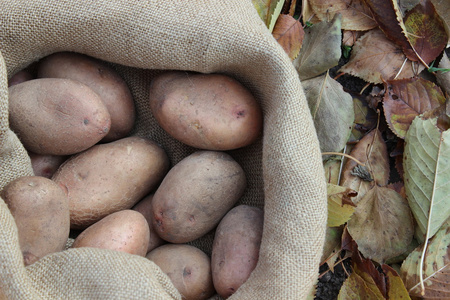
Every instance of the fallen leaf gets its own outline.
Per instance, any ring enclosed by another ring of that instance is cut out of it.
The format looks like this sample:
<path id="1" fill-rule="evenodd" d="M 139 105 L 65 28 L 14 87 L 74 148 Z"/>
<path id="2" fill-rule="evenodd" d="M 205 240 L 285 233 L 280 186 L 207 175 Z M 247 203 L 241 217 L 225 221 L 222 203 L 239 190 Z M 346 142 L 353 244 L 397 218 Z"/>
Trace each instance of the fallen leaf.
<path id="1" fill-rule="evenodd" d="M 341 20 L 340 15 L 336 15 L 330 23 L 323 21 L 305 29 L 305 35 L 302 47 L 298 56 L 293 62 L 299 74 L 300 79 L 303 80 L 315 77 L 325 72 L 329 69 L 337 65 L 341 56 Z"/>
<path id="2" fill-rule="evenodd" d="M 420 2 L 420 0 L 399 0 L 398 3 L 399 8 L 401 12 L 402 16 L 406 14 L 406 12 L 410 10 Z"/>
<path id="3" fill-rule="evenodd" d="M 322 152 L 340 152 L 344 147 L 349 137 L 354 119 L 353 105 L 352 98 L 348 93 L 344 92 L 342 86 L 337 81 L 333 79 L 326 73 L 325 75 L 311 79 L 306 80 L 302 82 L 305 93 L 309 106 L 320 143 L 320 148 Z"/>
<path id="4" fill-rule="evenodd" d="M 437 82 L 444 92 L 445 91 L 449 96 L 450 94 L 450 71 L 446 72 L 438 71 L 437 70 L 436 75 Z M 443 55 L 439 63 L 438 67 L 444 69 L 450 69 L 450 61 L 445 51 L 444 51 Z"/>
<path id="5" fill-rule="evenodd" d="M 414 232 L 414 228 L 413 221 L 407 200 L 395 191 L 389 188 L 375 185 L 370 189 L 358 203 L 354 213 L 347 224 L 348 231 L 358 245 L 359 251 L 367 258 L 369 258 L 379 263 L 383 263 L 388 259 L 404 253 L 411 242 Z"/>
<path id="6" fill-rule="evenodd" d="M 315 24 L 320 22 L 320 21 L 315 14 L 312 9 L 310 4 L 308 0 L 302 0 L 302 7 L 301 5 L 302 11 L 302 16 L 304 25 L 308 24 L 306 23 Z"/>
<path id="7" fill-rule="evenodd" d="M 363 278 L 354 272 L 344 281 L 344 282 L 339 292 L 337 299 L 340 300 L 350 300 L 348 299 L 357 300 L 386 300 L 380 293 L 373 290 L 367 284 Z"/>
<path id="8" fill-rule="evenodd" d="M 408 61 L 400 48 L 395 44 L 386 38 L 384 34 L 378 29 L 367 31 L 362 37 L 358 39 L 353 47 L 349 62 L 343 66 L 339 71 L 359 77 L 368 82 L 379 84 L 386 80 L 410 78 L 425 68 L 421 65 L 413 67 L 414 62 Z"/>
<path id="9" fill-rule="evenodd" d="M 353 160 L 348 159 L 343 168 L 341 185 L 356 191 L 358 194 L 352 201 L 357 205 L 367 192 L 371 189 L 374 184 L 381 186 L 387 185 L 389 178 L 389 161 L 386 144 L 382 138 L 381 133 L 378 129 L 374 129 L 363 137 L 355 146 L 350 153 L 350 155 L 366 165 L 366 167 L 371 175 L 374 182 L 369 182 L 357 176 L 353 175 L 355 168 L 358 164 Z"/>
<path id="10" fill-rule="evenodd" d="M 336 260 L 339 258 L 341 238 L 343 231 L 342 227 L 327 227 L 326 231 L 325 240 L 322 256 L 320 262 L 321 264 L 326 263 L 333 273 Z"/>
<path id="11" fill-rule="evenodd" d="M 411 296 L 422 297 L 425 299 L 450 299 L 450 222 L 447 222 L 436 234 L 430 241 L 426 250 L 424 258 L 423 271 L 423 277 L 425 290 L 425 294 L 421 295 L 420 279 L 421 259 L 423 251 L 423 245 L 420 246 L 409 255 L 403 263 L 401 267 L 401 276 Z"/>
<path id="12" fill-rule="evenodd" d="M 342 16 L 342 29 L 362 31 L 369 30 L 374 28 L 378 25 L 371 16 L 369 9 L 363 0 L 309 0 L 312 10 L 320 21 L 327 21 L 334 17 L 339 12 Z"/>
<path id="13" fill-rule="evenodd" d="M 374 110 L 370 108 L 365 98 L 358 96 L 353 96 L 353 100 L 355 116 L 354 124 L 352 130 L 352 135 L 349 141 L 355 141 L 359 140 L 369 131 L 375 128 L 377 123 L 377 114 Z"/>
<path id="14" fill-rule="evenodd" d="M 449 38 L 448 43 L 449 46 L 450 44 L 450 1 L 446 0 L 431 0 L 434 5 L 436 10 L 438 13 L 440 17 L 444 22 L 444 25 L 446 29 L 447 34 Z"/>
<path id="15" fill-rule="evenodd" d="M 358 194 L 356 192 L 350 189 L 337 185 L 331 184 L 327 184 L 328 211 L 328 216 L 327 227 L 336 227 L 342 225 L 348 221 L 355 210 L 355 206 L 350 197 L 354 197 Z"/>
<path id="16" fill-rule="evenodd" d="M 284 0 L 252 0 L 253 5 L 257 11 L 260 17 L 269 29 L 271 31 L 280 13 L 284 3 Z"/>
<path id="17" fill-rule="evenodd" d="M 365 33 L 361 31 L 347 30 L 343 30 L 343 36 L 342 41 L 343 45 L 348 46 L 353 46 L 357 39 L 360 37 Z"/>
<path id="18" fill-rule="evenodd" d="M 412 47 L 420 58 L 427 64 L 434 60 L 444 49 L 449 39 L 447 35 L 443 22 L 435 10 L 434 6 L 430 0 L 422 1 L 406 14 L 404 24 L 407 33 L 407 37 Z"/>
<path id="19" fill-rule="evenodd" d="M 302 26 L 299 21 L 295 19 L 289 15 L 283 14 L 279 16 L 272 33 L 274 37 L 283 48 L 288 55 L 292 60 L 296 58 L 300 51 L 302 44 L 304 36 L 304 31 Z"/>
<path id="20" fill-rule="evenodd" d="M 407 247 L 405 251 L 401 254 L 395 257 L 388 259 L 385 263 L 390 265 L 395 264 L 400 264 L 407 258 L 410 253 L 416 249 L 419 245 L 418 241 L 414 238 L 413 238 L 411 242 Z"/>
<path id="21" fill-rule="evenodd" d="M 445 105 L 445 98 L 440 88 L 430 81 L 417 77 L 408 79 L 385 81 L 385 88 L 386 92 L 383 102 L 384 111 L 387 123 L 392 131 L 399 137 L 404 139 L 408 129 L 415 117 L 426 112 Z"/>
<path id="22" fill-rule="evenodd" d="M 387 278 L 388 284 L 388 295 L 389 299 L 405 299 L 403 300 L 411 299 L 407 290 L 401 278 L 395 270 L 389 266 L 385 264 L 381 266 L 381 267 Z"/>
<path id="23" fill-rule="evenodd" d="M 433 236 L 450 216 L 450 167 L 450 130 L 441 132 L 436 125 L 438 118 L 423 120 L 419 117 L 416 117 L 410 126 L 405 139 L 404 164 L 405 191 L 413 214 L 418 225 L 416 237 L 419 242 L 424 242 L 427 229 L 429 230 L 428 239 Z"/>
<path id="24" fill-rule="evenodd" d="M 413 61 L 418 61 L 417 56 L 412 48 L 406 35 L 406 29 L 403 23 L 403 19 L 396 0 L 364 0 L 370 9 L 374 18 L 378 25 L 380 29 L 384 32 L 385 36 L 393 42 L 401 47 L 403 51 L 407 58 Z"/>

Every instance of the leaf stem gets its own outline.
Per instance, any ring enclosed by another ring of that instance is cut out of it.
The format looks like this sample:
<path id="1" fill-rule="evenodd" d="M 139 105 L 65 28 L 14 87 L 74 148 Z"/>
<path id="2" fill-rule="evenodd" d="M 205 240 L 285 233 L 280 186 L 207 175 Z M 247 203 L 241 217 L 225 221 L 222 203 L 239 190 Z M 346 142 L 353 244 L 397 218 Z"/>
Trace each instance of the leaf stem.
<path id="1" fill-rule="evenodd" d="M 348 158 L 354 161 L 360 165 L 365 167 L 365 164 L 360 161 L 357 159 L 347 154 L 338 152 L 324 152 L 322 153 L 323 157 L 325 155 L 332 155 L 343 156 Z"/>

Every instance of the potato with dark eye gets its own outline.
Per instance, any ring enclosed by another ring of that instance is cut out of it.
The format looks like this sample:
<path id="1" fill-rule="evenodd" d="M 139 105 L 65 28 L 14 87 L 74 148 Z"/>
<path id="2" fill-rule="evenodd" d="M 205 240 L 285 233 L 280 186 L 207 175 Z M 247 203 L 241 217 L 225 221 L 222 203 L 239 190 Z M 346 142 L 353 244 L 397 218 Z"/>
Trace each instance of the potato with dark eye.
<path id="1" fill-rule="evenodd" d="M 105 105 L 111 117 L 111 128 L 107 135 L 102 139 L 102 142 L 110 142 L 127 136 L 133 127 L 135 119 L 135 107 L 131 92 L 126 83 L 115 70 L 103 62 L 92 57 L 77 53 L 69 52 L 59 52 L 48 56 L 38 62 L 38 78 L 64 78 L 78 81 L 90 87 L 100 98 Z"/>
<path id="2" fill-rule="evenodd" d="M 23 256 L 25 265 L 32 264 L 44 256 L 51 253 L 62 251 L 69 236 L 70 224 L 68 198 L 63 189 L 50 179 L 38 176 L 26 176 L 15 179 L 5 186 L 0 195 L 7 205 L 17 225 L 20 246 Z"/>
<path id="3" fill-rule="evenodd" d="M 148 253 L 146 257 L 151 260 L 160 267 L 162 271 L 168 275 L 175 287 L 181 295 L 183 300 L 204 300 L 214 295 L 214 289 L 211 276 L 210 258 L 202 251 L 196 247 L 184 244 L 167 244 L 159 247 Z"/>
<path id="4" fill-rule="evenodd" d="M 70 155 L 83 151 L 97 143 L 109 132 L 111 123 L 109 112 L 97 94 L 87 86 L 74 80 L 51 78 L 53 79 L 34 79 L 9 87 L 9 120 L 11 129 L 16 133 L 26 149 L 37 154 L 60 155 Z"/>
<path id="5" fill-rule="evenodd" d="M 203 74 L 178 71 L 172 71 L 161 74 L 151 83 L 150 92 L 150 107 L 155 118 L 160 126 L 174 138 L 186 144 L 200 149 L 224 151 L 246 146 L 254 142 L 262 133 L 262 111 L 259 104 L 249 90 L 236 80 L 228 76 L 220 74 Z"/>
<path id="6" fill-rule="evenodd" d="M 243 194 L 247 183 L 244 171 L 238 163 L 227 153 L 214 151 L 198 151 L 183 159 L 170 170 L 156 191 L 152 200 L 153 226 L 158 235 L 165 240 L 172 243 L 186 243 L 201 237 L 213 229 L 227 212 L 240 198 Z"/>

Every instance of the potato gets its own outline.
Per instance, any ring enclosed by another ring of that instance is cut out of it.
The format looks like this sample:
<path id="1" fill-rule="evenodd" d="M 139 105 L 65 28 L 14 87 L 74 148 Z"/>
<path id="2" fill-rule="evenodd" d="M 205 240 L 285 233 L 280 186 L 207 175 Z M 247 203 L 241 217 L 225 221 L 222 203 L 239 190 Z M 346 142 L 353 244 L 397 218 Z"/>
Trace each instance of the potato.
<path id="1" fill-rule="evenodd" d="M 175 287 L 180 292 L 183 300 L 204 300 L 214 295 L 214 291 L 211 274 L 210 258 L 203 252 L 199 249 L 193 246 L 182 244 L 167 244 L 159 247 L 148 253 L 146 257 L 151 260 L 160 267 L 163 272 L 168 275 Z"/>
<path id="2" fill-rule="evenodd" d="M 172 168 L 156 191 L 152 201 L 153 221 L 153 226 L 158 235 L 165 240 L 172 243 L 185 243 L 199 238 L 214 228 L 226 213 L 241 197 L 246 187 L 246 180 L 244 172 L 240 165 L 229 155 L 223 152 L 211 151 L 198 151 L 185 158 Z"/>
<path id="3" fill-rule="evenodd" d="M 38 67 L 38 78 L 65 78 L 79 81 L 85 84 L 98 94 L 108 110 L 111 118 L 111 127 L 109 133 L 101 140 L 104 142 L 110 142 L 127 136 L 133 127 L 135 119 L 135 107 L 131 93 L 126 83 L 119 75 L 116 71 L 104 63 L 91 57 L 86 56 L 78 53 L 64 52 L 59 52 L 46 57 L 39 62 Z"/>
<path id="4" fill-rule="evenodd" d="M 141 213 L 145 218 L 148 224 L 149 229 L 150 233 L 150 237 L 147 251 L 150 251 L 161 245 L 165 243 L 165 241 L 159 237 L 159 236 L 155 231 L 153 228 L 152 223 L 152 219 L 153 215 L 151 209 L 151 203 L 153 198 L 153 194 L 147 196 L 143 199 L 138 202 L 132 209 Z"/>
<path id="5" fill-rule="evenodd" d="M 0 195 L 8 206 L 15 220 L 18 230 L 19 242 L 21 250 L 23 254 L 25 265 L 29 265 L 46 255 L 52 253 L 62 251 L 69 236 L 70 224 L 68 198 L 62 188 L 48 178 L 36 176 L 25 176 L 16 179 L 5 186 Z"/>
<path id="6" fill-rule="evenodd" d="M 107 249 L 125 252 L 142 256 L 146 256 L 150 237 L 150 233 L 147 222 L 143 215 L 133 210 L 122 210 L 111 214 L 90 226 L 80 233 L 72 245 L 72 248 L 89 247 Z"/>
<path id="7" fill-rule="evenodd" d="M 34 153 L 54 155 L 68 155 L 80 152 L 99 142 L 108 132 L 110 127 L 110 115 L 97 94 L 84 84 L 66 79 L 35 79 L 9 87 L 9 115 L 10 127 L 18 136 L 26 149 Z"/>
<path id="8" fill-rule="evenodd" d="M 263 229 L 263 212 L 260 208 L 244 205 L 240 205 L 232 209 L 223 217 L 216 230 L 213 245 L 211 261 L 212 274 L 214 286 L 218 294 L 223 298 L 227 298 L 233 294 L 248 278 L 256 266 L 259 256 L 259 252 Z"/>
<path id="9" fill-rule="evenodd" d="M 20 83 L 34 79 L 34 77 L 32 73 L 26 70 L 21 70 L 13 75 L 8 81 L 8 87 L 19 84 Z"/>
<path id="10" fill-rule="evenodd" d="M 48 178 L 51 178 L 56 171 L 59 167 L 69 156 L 49 155 L 45 155 L 28 152 L 30 157 L 33 170 L 35 176 L 40 176 Z"/>
<path id="11" fill-rule="evenodd" d="M 262 112 L 259 105 L 251 93 L 233 78 L 219 74 L 200 74 L 177 71 L 160 74 L 151 84 L 150 91 L 150 106 L 154 116 L 161 127 L 174 138 L 186 144 L 200 149 L 213 150 L 230 150 L 246 146 L 252 143 L 259 137 L 262 130 Z"/>
<path id="12" fill-rule="evenodd" d="M 52 178 L 57 183 L 65 187 L 68 191 L 71 223 L 71 229 L 83 229 L 113 212 L 130 208 L 146 195 L 155 189 L 169 169 L 169 160 L 164 150 L 154 142 L 144 138 L 136 137 L 128 137 L 109 143 L 96 145 L 85 151 L 68 159 L 56 172 Z"/>

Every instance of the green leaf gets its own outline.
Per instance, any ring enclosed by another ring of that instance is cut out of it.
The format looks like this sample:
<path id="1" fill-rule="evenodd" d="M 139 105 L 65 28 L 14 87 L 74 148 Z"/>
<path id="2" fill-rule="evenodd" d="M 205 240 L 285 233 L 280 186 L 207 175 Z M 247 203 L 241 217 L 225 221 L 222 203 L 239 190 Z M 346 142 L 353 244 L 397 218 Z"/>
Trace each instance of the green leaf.
<path id="1" fill-rule="evenodd" d="M 271 16 L 270 17 L 268 27 L 270 32 L 272 32 L 276 23 L 277 20 L 280 15 L 282 9 L 284 4 L 285 0 L 278 0 L 274 10 Z"/>
<path id="2" fill-rule="evenodd" d="M 429 226 L 428 238 L 432 237 L 449 217 L 450 213 L 450 134 L 449 130 L 443 132 L 436 126 L 437 122 L 437 118 L 423 120 L 419 117 L 416 117 L 410 127 L 405 138 L 404 165 L 405 190 L 410 207 L 417 222 L 417 238 L 419 242 L 423 242 Z"/>
<path id="3" fill-rule="evenodd" d="M 326 73 L 325 75 L 311 79 L 303 81 L 303 86 L 305 90 L 305 94 L 313 117 L 314 123 L 320 143 L 321 152 L 340 152 L 345 146 L 350 135 L 354 120 L 354 111 L 352 98 L 349 93 L 344 92 L 343 87 Z"/>
<path id="4" fill-rule="evenodd" d="M 323 73 L 329 69 L 337 65 L 341 56 L 341 44 L 342 40 L 341 25 L 341 15 L 337 13 L 331 22 L 323 21 L 305 29 L 305 35 L 300 53 L 293 62 L 299 74 L 300 79 L 303 80 L 315 77 Z"/>
<path id="5" fill-rule="evenodd" d="M 252 0 L 253 5 L 257 11 L 260 17 L 269 29 L 271 33 L 278 17 L 281 12 L 284 2 L 284 0 Z"/>

